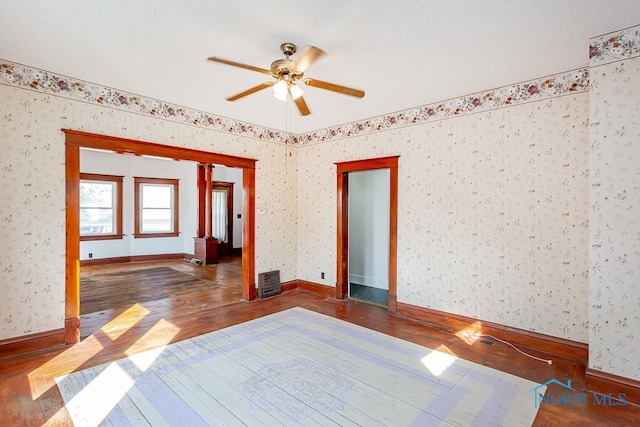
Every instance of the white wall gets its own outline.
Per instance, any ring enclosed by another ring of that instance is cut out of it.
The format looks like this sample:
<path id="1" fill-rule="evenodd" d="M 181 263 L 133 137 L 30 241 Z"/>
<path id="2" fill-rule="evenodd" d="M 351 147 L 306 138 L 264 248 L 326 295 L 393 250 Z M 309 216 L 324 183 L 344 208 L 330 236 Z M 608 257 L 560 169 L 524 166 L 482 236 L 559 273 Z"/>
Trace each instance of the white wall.
<path id="1" fill-rule="evenodd" d="M 193 254 L 194 248 L 193 238 L 196 234 L 197 216 L 197 164 L 193 162 L 158 159 L 88 150 L 81 150 L 80 161 L 80 172 L 85 173 L 97 173 L 123 176 L 123 238 L 114 240 L 80 241 L 80 260 L 89 259 L 89 253 L 93 254 L 93 259 L 154 254 L 169 254 L 182 253 Z M 146 238 L 134 238 L 134 177 L 179 179 L 179 237 Z"/>
<path id="2" fill-rule="evenodd" d="M 348 180 L 348 239 L 349 261 L 348 266 L 350 283 L 354 283 L 389 290 L 389 232 L 390 210 L 390 169 L 379 169 L 375 170 L 349 173 Z"/>

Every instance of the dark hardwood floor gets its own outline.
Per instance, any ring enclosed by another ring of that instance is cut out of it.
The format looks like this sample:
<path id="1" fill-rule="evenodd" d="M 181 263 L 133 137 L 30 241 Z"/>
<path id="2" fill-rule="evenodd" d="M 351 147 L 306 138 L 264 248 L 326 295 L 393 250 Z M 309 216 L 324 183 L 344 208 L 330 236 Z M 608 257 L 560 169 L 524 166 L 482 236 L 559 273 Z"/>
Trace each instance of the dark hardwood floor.
<path id="1" fill-rule="evenodd" d="M 80 288 L 81 334 L 82 339 L 101 329 L 105 331 L 120 327 L 123 319 L 125 327 L 130 327 L 128 318 L 120 319 L 125 310 L 129 316 L 146 313 L 145 321 L 156 322 L 174 306 L 188 315 L 196 316 L 200 312 L 225 305 L 242 301 L 241 276 L 241 255 L 235 256 L 221 256 L 218 264 L 203 266 L 195 265 L 183 260 L 171 260 L 102 265 L 82 267 Z"/>
<path id="2" fill-rule="evenodd" d="M 519 354 L 509 347 L 498 343 L 488 345 L 477 342 L 470 345 L 451 331 L 392 315 L 383 308 L 350 300 L 338 300 L 300 291 L 292 291 L 268 299 L 246 302 L 241 300 L 240 258 L 225 258 L 220 265 L 203 267 L 176 260 L 156 262 L 83 267 L 81 273 L 84 285 L 97 287 L 101 275 L 120 282 L 122 293 L 103 288 L 103 297 L 91 296 L 90 290 L 81 287 L 82 341 L 75 345 L 0 359 L 0 426 L 72 425 L 54 380 L 56 376 L 118 359 L 142 351 L 185 339 L 296 306 L 328 315 L 432 348 L 448 351 L 460 357 L 541 383 L 553 378 L 564 381 L 570 378 L 575 389 L 584 387 L 585 366 L 573 360 L 555 358 L 551 366 Z M 591 406 L 577 407 L 542 404 L 534 426 L 577 426 L 640 425 L 640 408 L 636 406 L 614 407 Z M 175 274 L 178 282 L 172 293 L 148 289 L 139 294 L 126 287 L 127 272 L 168 268 L 186 275 Z M 112 308 L 105 308 L 103 301 L 107 298 L 113 302 Z M 563 392 L 556 387 L 549 386 L 547 393 Z M 126 299 L 141 296 L 141 301 Z M 531 351 L 542 358 L 546 355 Z"/>

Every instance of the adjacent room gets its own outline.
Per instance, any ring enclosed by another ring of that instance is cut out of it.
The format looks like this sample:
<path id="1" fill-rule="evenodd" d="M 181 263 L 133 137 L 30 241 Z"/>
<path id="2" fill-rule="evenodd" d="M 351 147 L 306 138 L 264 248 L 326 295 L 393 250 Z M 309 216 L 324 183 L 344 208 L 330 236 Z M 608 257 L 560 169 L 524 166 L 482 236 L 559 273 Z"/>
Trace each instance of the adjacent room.
<path id="1" fill-rule="evenodd" d="M 282 1 L 107 2 L 67 0 L 51 3 L 9 0 L 0 17 L 0 294 L 0 425 L 568 425 L 634 425 L 640 417 L 640 137 L 640 9 L 634 0 L 552 2 L 462 1 L 449 4 L 360 0 L 354 2 Z"/>
<path id="2" fill-rule="evenodd" d="M 193 300 L 202 309 L 233 303 L 242 299 L 241 274 L 242 227 L 242 170 L 218 165 L 209 165 L 211 199 L 204 197 L 207 189 L 204 166 L 195 162 L 155 157 L 118 154 L 114 152 L 83 149 L 80 153 L 79 205 L 68 208 L 80 211 L 80 311 L 83 337 L 90 335 L 118 317 L 124 310 L 137 303 L 145 306 L 166 304 L 166 298 L 179 296 Z M 208 213 L 205 204 L 211 206 Z"/>

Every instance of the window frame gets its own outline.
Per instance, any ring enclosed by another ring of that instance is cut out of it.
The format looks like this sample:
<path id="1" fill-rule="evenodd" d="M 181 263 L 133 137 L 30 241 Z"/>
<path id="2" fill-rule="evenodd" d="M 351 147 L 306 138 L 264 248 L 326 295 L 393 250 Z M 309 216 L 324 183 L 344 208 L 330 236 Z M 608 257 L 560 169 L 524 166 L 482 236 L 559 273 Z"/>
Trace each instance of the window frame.
<path id="1" fill-rule="evenodd" d="M 112 208 L 114 211 L 115 224 L 113 233 L 105 234 L 99 234 L 83 235 L 79 230 L 79 241 L 111 240 L 123 239 L 123 176 L 89 173 L 80 173 L 79 188 L 82 181 L 105 182 L 114 184 L 115 191 L 114 202 L 115 206 Z M 79 201 L 79 212 L 83 208 Z"/>
<path id="2" fill-rule="evenodd" d="M 160 178 L 134 177 L 134 238 L 147 238 L 170 237 L 179 237 L 179 179 Z M 172 210 L 173 228 L 173 232 L 142 232 L 142 217 L 141 213 L 142 207 L 142 192 L 141 187 L 145 184 L 173 186 L 173 194 L 171 210 Z"/>

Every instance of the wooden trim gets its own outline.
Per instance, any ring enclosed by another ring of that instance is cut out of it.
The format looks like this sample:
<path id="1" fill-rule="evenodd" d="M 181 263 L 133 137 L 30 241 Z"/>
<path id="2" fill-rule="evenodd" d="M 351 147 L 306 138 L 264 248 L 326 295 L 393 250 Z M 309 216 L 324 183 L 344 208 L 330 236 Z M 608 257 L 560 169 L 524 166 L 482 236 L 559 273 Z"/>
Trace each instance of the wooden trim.
<path id="1" fill-rule="evenodd" d="M 297 286 L 298 290 L 304 291 L 324 296 L 334 298 L 336 294 L 335 288 L 330 286 L 325 285 L 307 281 L 303 280 L 297 280 Z"/>
<path id="2" fill-rule="evenodd" d="M 108 175 L 89 173 L 80 173 L 80 180 L 85 180 L 111 182 L 115 183 L 116 189 L 114 212 L 115 216 L 115 229 L 112 234 L 84 235 L 80 235 L 80 241 L 110 240 L 123 239 L 123 176 Z"/>
<path id="3" fill-rule="evenodd" d="M 191 260 L 192 255 L 184 253 L 175 253 L 171 254 L 154 254 L 146 255 L 124 256 L 116 257 L 80 260 L 80 267 L 89 266 L 124 263 L 148 261 L 154 261 L 170 259 L 180 259 Z"/>
<path id="4" fill-rule="evenodd" d="M 69 317 L 65 319 L 64 338 L 66 344 L 72 344 L 80 342 L 81 324 L 79 315 L 74 317 Z"/>
<path id="5" fill-rule="evenodd" d="M 389 161 L 390 179 L 390 217 L 389 221 L 390 225 L 389 250 L 389 278 L 388 301 L 388 311 L 391 313 L 397 313 L 397 234 L 398 200 L 398 158 Z"/>
<path id="6" fill-rule="evenodd" d="M 257 296 L 257 292 L 255 280 L 255 217 L 256 213 L 255 196 L 255 179 L 256 181 L 255 169 L 244 168 L 243 173 L 243 236 L 242 259 L 242 268 L 243 298 L 247 301 L 254 300 Z"/>
<path id="7" fill-rule="evenodd" d="M 397 167 L 398 159 L 401 156 L 390 156 L 386 157 L 376 158 L 371 159 L 357 160 L 342 162 L 336 162 L 338 173 L 352 172 L 379 169 L 384 169 L 393 167 Z"/>
<path id="8" fill-rule="evenodd" d="M 335 292 L 336 299 L 343 299 L 347 297 L 348 289 L 348 182 L 348 173 L 338 172 L 337 177 L 337 253 L 336 276 L 337 280 Z"/>
<path id="9" fill-rule="evenodd" d="M 119 153 L 127 153 L 137 155 L 144 155 L 168 158 L 178 160 L 186 160 L 209 164 L 215 164 L 238 168 L 244 168 L 255 169 L 255 159 L 234 156 L 179 147 L 163 145 L 156 143 L 148 142 L 90 133 L 67 129 L 61 129 L 65 134 L 65 141 L 67 145 L 113 151 Z"/>
<path id="10" fill-rule="evenodd" d="M 336 163 L 337 171 L 337 269 L 336 273 L 337 281 L 335 291 L 336 298 L 341 299 L 347 297 L 348 287 L 348 193 L 349 189 L 348 180 L 348 174 L 352 172 L 381 169 L 390 169 L 390 203 L 389 268 L 388 309 L 390 313 L 397 313 L 397 232 L 398 202 L 398 156 L 389 156 L 389 157 L 341 162 Z"/>
<path id="11" fill-rule="evenodd" d="M 478 324 L 481 328 L 479 333 L 491 335 L 509 342 L 520 347 L 543 352 L 551 355 L 571 359 L 586 364 L 588 357 L 588 348 L 587 344 L 552 336 L 468 317 L 398 302 L 398 316 L 425 322 L 451 330 L 459 331 L 464 330 L 472 325 Z"/>
<path id="12" fill-rule="evenodd" d="M 65 154 L 66 194 L 66 214 L 65 218 L 66 232 L 65 283 L 65 326 L 64 339 L 66 344 L 76 343 L 80 340 L 79 317 L 80 313 L 79 286 L 79 265 L 80 241 L 79 230 L 80 226 L 79 205 L 80 159 L 79 146 L 65 145 Z"/>
<path id="13" fill-rule="evenodd" d="M 618 397 L 620 392 L 625 394 L 623 396 L 627 402 L 636 405 L 640 405 L 640 381 L 616 375 L 593 369 L 587 367 L 585 377 L 585 390 L 599 394 L 611 394 L 614 399 Z"/>
<path id="14" fill-rule="evenodd" d="M 212 180 L 214 165 L 205 165 L 205 179 L 204 186 L 205 184 L 204 201 L 204 222 L 205 226 L 204 230 L 204 239 L 212 239 L 212 190 L 213 192 L 212 184 Z"/>
<path id="15" fill-rule="evenodd" d="M 134 177 L 134 238 L 141 238 L 179 237 L 179 212 L 180 208 L 179 199 L 179 179 L 161 178 Z M 173 231 L 169 232 L 142 232 L 141 229 L 142 218 L 141 213 L 142 208 L 141 203 L 141 186 L 146 184 L 171 186 L 173 190 L 172 207 Z"/>
<path id="16" fill-rule="evenodd" d="M 111 234 L 109 235 L 102 235 L 80 236 L 80 241 L 92 241 L 113 240 L 120 240 L 124 238 L 124 234 Z"/>
<path id="17" fill-rule="evenodd" d="M 334 287 L 307 281 L 303 280 L 297 279 L 281 283 L 281 288 L 282 292 L 297 290 L 300 291 L 307 292 L 323 296 L 328 297 L 334 298 L 336 293 Z"/>
<path id="18" fill-rule="evenodd" d="M 243 296 L 253 300 L 257 293 L 255 287 L 255 166 L 256 160 L 178 147 L 76 131 L 67 129 L 61 129 L 65 134 L 66 213 L 65 299 L 65 343 L 79 342 L 80 336 L 79 303 L 79 201 L 80 147 L 91 148 L 138 155 L 148 155 L 209 164 L 217 164 L 237 168 L 243 168 L 243 190 L 244 194 L 243 219 L 242 280 Z"/>
<path id="19" fill-rule="evenodd" d="M 208 165 L 199 164 L 197 168 L 197 193 L 198 197 L 197 216 L 198 220 L 197 221 L 196 237 L 205 237 L 205 204 L 206 184 L 205 171 Z"/>
<path id="20" fill-rule="evenodd" d="M 2 340 L 0 342 L 0 358 L 8 357 L 20 354 L 64 345 L 65 343 L 65 330 L 62 328 L 18 337 Z"/>
<path id="21" fill-rule="evenodd" d="M 218 244 L 218 254 L 226 255 L 231 252 L 233 237 L 234 207 L 234 190 L 235 182 L 212 181 L 212 190 L 225 190 L 227 193 L 227 216 L 227 242 L 222 242 Z"/>
<path id="22" fill-rule="evenodd" d="M 298 280 L 291 280 L 293 281 L 289 281 L 281 283 L 281 291 L 284 292 L 293 291 L 297 289 L 298 287 Z"/>

